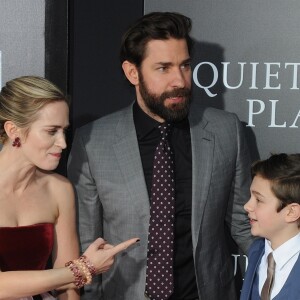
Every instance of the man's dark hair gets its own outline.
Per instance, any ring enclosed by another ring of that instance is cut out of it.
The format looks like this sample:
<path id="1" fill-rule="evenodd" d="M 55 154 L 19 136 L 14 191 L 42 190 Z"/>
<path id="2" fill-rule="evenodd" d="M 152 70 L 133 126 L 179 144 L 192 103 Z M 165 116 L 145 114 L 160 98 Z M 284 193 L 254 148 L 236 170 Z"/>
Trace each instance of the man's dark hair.
<path id="1" fill-rule="evenodd" d="M 251 169 L 252 177 L 259 176 L 270 181 L 271 183 L 271 189 L 275 196 L 280 200 L 280 204 L 277 210 L 278 212 L 282 210 L 287 205 L 292 203 L 296 203 L 300 204 L 300 154 L 288 154 L 283 153 L 279 154 L 275 154 L 271 155 L 268 159 L 258 161 L 253 164 Z"/>
<path id="2" fill-rule="evenodd" d="M 126 60 L 136 65 L 136 67 L 140 67 L 145 55 L 146 45 L 151 40 L 166 40 L 171 38 L 180 39 L 185 39 L 190 53 L 192 45 L 192 40 L 189 34 L 191 30 L 191 19 L 179 13 L 163 12 L 152 12 L 144 16 L 135 22 L 125 33 L 122 38 L 120 54 L 120 60 L 122 64 Z"/>

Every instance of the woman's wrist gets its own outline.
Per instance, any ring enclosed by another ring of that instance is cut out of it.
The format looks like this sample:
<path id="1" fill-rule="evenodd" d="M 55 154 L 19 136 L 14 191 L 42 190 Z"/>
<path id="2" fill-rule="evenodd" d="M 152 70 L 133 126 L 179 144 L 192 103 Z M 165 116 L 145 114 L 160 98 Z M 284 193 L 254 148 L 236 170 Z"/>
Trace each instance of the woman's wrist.
<path id="1" fill-rule="evenodd" d="M 82 255 L 84 256 L 81 256 L 77 259 L 70 261 L 65 264 L 65 266 L 69 268 L 73 275 L 74 279 L 74 283 L 76 287 L 78 289 L 83 287 L 84 285 L 89 284 L 92 282 L 92 277 L 96 274 L 96 270 L 92 263 L 88 260 L 86 256 Z"/>

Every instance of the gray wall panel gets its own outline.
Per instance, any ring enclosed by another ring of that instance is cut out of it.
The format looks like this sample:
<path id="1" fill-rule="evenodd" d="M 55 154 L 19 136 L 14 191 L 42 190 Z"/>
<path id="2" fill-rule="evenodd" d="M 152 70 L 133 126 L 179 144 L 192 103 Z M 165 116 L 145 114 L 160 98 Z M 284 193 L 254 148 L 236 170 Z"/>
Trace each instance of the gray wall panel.
<path id="1" fill-rule="evenodd" d="M 0 0 L 0 48 L 2 60 L 2 65 L 0 61 L 0 78 L 2 78 L 0 85 L 3 86 L 6 81 L 19 76 L 31 74 L 44 76 L 45 72 L 45 39 L 44 35 L 45 13 L 45 0 Z"/>
<path id="2" fill-rule="evenodd" d="M 193 22 L 193 28 L 192 35 L 196 42 L 195 52 L 193 56 L 193 63 L 194 69 L 200 62 L 211 62 L 218 70 L 214 72 L 211 64 L 203 64 L 199 67 L 196 78 L 204 86 L 209 86 L 218 73 L 218 79 L 215 85 L 208 90 L 217 96 L 210 97 L 205 90 L 194 83 L 194 101 L 200 101 L 204 104 L 235 112 L 245 124 L 253 159 L 258 157 L 265 158 L 272 152 L 300 152 L 299 133 L 300 120 L 299 73 L 300 54 L 298 50 L 300 46 L 299 30 L 300 26 L 300 2 L 291 0 L 286 1 L 274 0 L 231 1 L 167 0 L 145 0 L 145 13 L 152 11 L 178 11 L 192 18 Z M 228 63 L 227 79 L 229 86 L 239 86 L 242 72 L 243 74 L 242 84 L 237 88 L 226 87 L 224 83 L 223 70 L 224 63 Z M 243 62 L 243 72 L 241 70 Z"/>

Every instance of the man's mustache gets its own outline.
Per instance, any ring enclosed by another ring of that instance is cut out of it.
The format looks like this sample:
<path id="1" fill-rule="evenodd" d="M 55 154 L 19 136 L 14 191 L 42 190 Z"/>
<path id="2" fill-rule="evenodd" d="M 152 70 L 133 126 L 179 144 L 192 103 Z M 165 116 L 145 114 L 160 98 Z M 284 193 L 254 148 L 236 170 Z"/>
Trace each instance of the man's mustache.
<path id="1" fill-rule="evenodd" d="M 168 98 L 179 97 L 189 97 L 191 94 L 191 90 L 187 88 L 183 88 L 181 89 L 175 89 L 171 91 L 169 91 L 162 93 L 160 98 L 164 99 Z"/>

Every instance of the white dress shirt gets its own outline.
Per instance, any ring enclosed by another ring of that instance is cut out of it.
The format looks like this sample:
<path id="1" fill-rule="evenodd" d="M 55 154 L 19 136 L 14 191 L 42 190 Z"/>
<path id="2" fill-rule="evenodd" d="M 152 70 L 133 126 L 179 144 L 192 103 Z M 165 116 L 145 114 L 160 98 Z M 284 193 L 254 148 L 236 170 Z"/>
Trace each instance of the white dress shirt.
<path id="1" fill-rule="evenodd" d="M 268 267 L 267 257 L 270 252 L 273 252 L 273 256 L 276 264 L 275 271 L 275 275 L 273 287 L 271 293 L 271 300 L 279 293 L 286 281 L 290 273 L 298 258 L 300 251 L 300 232 L 297 235 L 287 241 L 275 250 L 273 251 L 269 240 L 265 239 L 265 252 L 262 258 L 260 265 L 258 269 L 259 281 L 259 292 L 260 294 L 265 281 L 267 277 L 267 265 Z"/>

